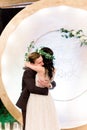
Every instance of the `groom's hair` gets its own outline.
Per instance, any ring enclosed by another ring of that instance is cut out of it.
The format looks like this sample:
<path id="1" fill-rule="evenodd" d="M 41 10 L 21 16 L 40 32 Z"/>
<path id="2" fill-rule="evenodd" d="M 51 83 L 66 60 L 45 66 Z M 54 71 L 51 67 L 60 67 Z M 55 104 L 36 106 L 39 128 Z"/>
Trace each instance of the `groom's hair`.
<path id="1" fill-rule="evenodd" d="M 40 54 L 37 52 L 33 52 L 29 54 L 28 57 L 28 61 L 32 63 L 35 63 L 36 59 L 40 57 Z"/>

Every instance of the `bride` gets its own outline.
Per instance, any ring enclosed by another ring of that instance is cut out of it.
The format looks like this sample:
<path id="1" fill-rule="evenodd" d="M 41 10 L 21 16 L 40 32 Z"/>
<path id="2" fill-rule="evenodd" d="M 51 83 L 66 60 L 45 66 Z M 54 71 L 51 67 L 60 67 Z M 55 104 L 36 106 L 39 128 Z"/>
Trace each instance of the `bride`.
<path id="1" fill-rule="evenodd" d="M 50 91 L 47 96 L 40 95 L 36 94 L 30 94 L 30 95 L 27 105 L 26 122 L 25 130 L 60 130 L 59 123 L 55 107 L 54 102 L 50 93 Z M 44 46 L 44 48 L 37 52 L 32 52 L 34 53 L 29 54 L 28 58 L 29 60 L 29 62 L 27 62 L 26 61 L 25 66 L 30 68 L 37 72 L 36 77 L 36 86 L 40 86 L 39 81 L 44 80 L 48 82 L 49 83 L 51 83 L 53 80 L 55 73 L 55 69 L 53 65 L 53 58 L 54 60 L 53 52 L 52 50 L 46 47 L 46 49 Z M 40 62 L 39 64 L 39 59 L 42 58 L 43 60 L 42 65 Z M 36 56 L 37 58 L 35 62 L 36 63 L 38 64 L 34 64 L 34 59 Z"/>

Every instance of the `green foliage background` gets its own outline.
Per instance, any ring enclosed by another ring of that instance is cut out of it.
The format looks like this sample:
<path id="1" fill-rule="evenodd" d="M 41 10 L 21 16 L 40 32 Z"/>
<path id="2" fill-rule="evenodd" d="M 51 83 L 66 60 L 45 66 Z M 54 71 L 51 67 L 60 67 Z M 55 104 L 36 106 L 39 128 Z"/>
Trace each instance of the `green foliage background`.
<path id="1" fill-rule="evenodd" d="M 14 118 L 7 110 L 3 104 L 1 100 L 0 101 L 0 121 L 2 124 L 3 129 L 4 128 L 4 124 L 5 122 L 9 122 L 11 125 L 13 122 L 17 122 L 15 118 L 14 120 Z"/>

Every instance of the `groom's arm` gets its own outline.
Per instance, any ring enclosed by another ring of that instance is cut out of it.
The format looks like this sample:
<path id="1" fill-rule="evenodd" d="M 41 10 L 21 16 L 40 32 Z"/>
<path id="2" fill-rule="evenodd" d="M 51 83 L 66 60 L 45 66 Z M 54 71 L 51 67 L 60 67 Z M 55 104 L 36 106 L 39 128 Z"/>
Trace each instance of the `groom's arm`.
<path id="1" fill-rule="evenodd" d="M 30 93 L 38 94 L 43 95 L 48 95 L 48 88 L 47 87 L 43 88 L 37 87 L 35 84 L 35 75 L 34 71 L 30 70 L 32 69 L 29 69 L 25 70 L 25 71 L 23 75 L 22 84 L 23 87 L 27 88 Z"/>
<path id="2" fill-rule="evenodd" d="M 48 89 L 54 89 L 56 86 L 56 82 L 54 81 L 52 81 L 50 85 L 50 88 Z"/>

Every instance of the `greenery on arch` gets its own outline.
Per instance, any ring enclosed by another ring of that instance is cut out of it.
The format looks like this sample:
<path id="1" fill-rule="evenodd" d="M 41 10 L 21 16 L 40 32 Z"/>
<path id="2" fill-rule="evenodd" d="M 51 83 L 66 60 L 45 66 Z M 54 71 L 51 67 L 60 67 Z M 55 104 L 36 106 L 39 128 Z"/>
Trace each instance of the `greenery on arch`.
<path id="1" fill-rule="evenodd" d="M 70 30 L 63 28 L 59 28 L 61 29 L 57 30 L 61 32 L 61 36 L 67 38 L 73 38 L 74 37 L 80 40 L 80 44 L 81 42 L 80 46 L 85 45 L 87 45 L 87 37 L 84 33 L 82 29 L 77 30 L 77 31 L 73 29 L 71 30 Z"/>

